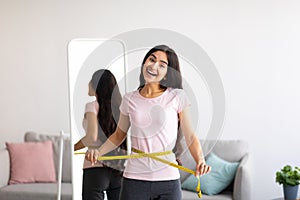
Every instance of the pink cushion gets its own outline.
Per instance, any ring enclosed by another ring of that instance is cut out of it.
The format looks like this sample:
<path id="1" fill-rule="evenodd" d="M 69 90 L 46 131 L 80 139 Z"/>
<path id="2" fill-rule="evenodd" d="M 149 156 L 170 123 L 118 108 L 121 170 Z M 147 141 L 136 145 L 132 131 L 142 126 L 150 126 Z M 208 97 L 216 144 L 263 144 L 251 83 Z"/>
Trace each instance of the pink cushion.
<path id="1" fill-rule="evenodd" d="M 56 176 L 53 158 L 52 141 L 47 141 L 43 142 L 36 142 L 14 143 L 5 143 L 8 150 L 10 158 L 10 177 L 9 184 L 25 183 L 42 182 L 56 182 Z"/>

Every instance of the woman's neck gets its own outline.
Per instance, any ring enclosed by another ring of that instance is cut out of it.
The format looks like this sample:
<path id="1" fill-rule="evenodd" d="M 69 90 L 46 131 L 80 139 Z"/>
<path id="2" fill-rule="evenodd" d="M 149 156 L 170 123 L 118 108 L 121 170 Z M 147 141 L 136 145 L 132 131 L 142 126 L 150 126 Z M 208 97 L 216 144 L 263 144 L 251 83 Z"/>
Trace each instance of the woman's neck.
<path id="1" fill-rule="evenodd" d="M 166 89 L 162 89 L 159 84 L 153 83 L 149 84 L 145 84 L 143 88 L 139 91 L 141 95 L 147 98 L 153 98 L 161 95 L 165 90 Z"/>

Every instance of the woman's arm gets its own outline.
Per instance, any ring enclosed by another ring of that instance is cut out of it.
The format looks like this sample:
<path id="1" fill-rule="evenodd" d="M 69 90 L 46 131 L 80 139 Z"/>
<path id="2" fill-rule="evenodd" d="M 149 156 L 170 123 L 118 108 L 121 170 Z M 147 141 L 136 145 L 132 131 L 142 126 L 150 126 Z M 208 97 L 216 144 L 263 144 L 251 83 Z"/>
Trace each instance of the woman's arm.
<path id="1" fill-rule="evenodd" d="M 103 155 L 115 149 L 125 140 L 127 134 L 128 128 L 129 130 L 130 124 L 129 117 L 122 114 L 120 114 L 120 116 L 117 129 L 115 131 L 106 141 L 100 148 L 96 149 L 92 149 L 87 151 L 86 154 L 86 159 L 90 161 L 91 161 L 92 165 L 96 163 L 98 157 Z"/>
<path id="2" fill-rule="evenodd" d="M 90 112 L 86 112 L 85 115 L 86 123 L 87 121 L 86 133 L 85 138 L 84 136 L 81 140 L 86 147 L 92 146 L 97 140 L 98 138 L 98 122 L 96 113 Z"/>
<path id="3" fill-rule="evenodd" d="M 79 140 L 74 146 L 74 151 L 76 151 L 86 147 L 92 146 L 94 142 L 96 142 L 98 135 L 98 127 L 97 122 L 98 124 L 96 113 L 91 112 L 87 112 L 86 114 L 85 112 L 85 117 L 87 124 L 87 128 L 86 135 Z"/>
<path id="4" fill-rule="evenodd" d="M 82 141 L 81 139 L 75 144 L 74 145 L 74 151 L 75 151 L 85 148 L 85 146 Z"/>
<path id="5" fill-rule="evenodd" d="M 179 115 L 181 126 L 181 128 L 185 137 L 186 142 L 188 146 L 190 152 L 196 163 L 196 172 L 195 176 L 203 175 L 204 174 L 208 173 L 211 169 L 211 167 L 207 165 L 206 164 L 203 154 L 201 145 L 192 127 L 190 116 L 189 108 L 185 108 Z"/>

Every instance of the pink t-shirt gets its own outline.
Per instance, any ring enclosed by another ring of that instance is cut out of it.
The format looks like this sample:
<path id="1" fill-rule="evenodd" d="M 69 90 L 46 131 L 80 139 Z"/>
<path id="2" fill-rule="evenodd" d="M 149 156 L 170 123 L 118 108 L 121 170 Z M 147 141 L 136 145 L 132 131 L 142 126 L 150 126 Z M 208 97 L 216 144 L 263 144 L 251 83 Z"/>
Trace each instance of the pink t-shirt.
<path id="1" fill-rule="evenodd" d="M 146 98 L 140 95 L 138 90 L 126 94 L 123 99 L 120 108 L 121 113 L 129 117 L 131 124 L 131 139 L 132 147 L 148 153 L 171 151 L 174 147 L 176 142 L 178 123 L 178 113 L 182 112 L 190 103 L 186 94 L 183 89 L 176 89 L 168 88 L 164 93 L 157 97 L 153 98 Z M 124 177 L 141 180 L 159 181 L 166 180 L 174 180 L 180 177 L 178 169 L 150 158 L 140 158 L 138 159 L 129 159 L 125 168 Z M 160 157 L 176 164 L 175 154 L 171 154 Z"/>
<path id="2" fill-rule="evenodd" d="M 89 112 L 96 113 L 94 114 L 98 115 L 99 107 L 99 105 L 97 101 L 93 101 L 86 104 L 85 109 L 85 113 Z M 83 167 L 84 169 L 94 167 L 103 167 L 104 165 L 100 162 L 99 161 L 94 165 L 92 166 L 90 161 L 84 159 Z M 84 118 L 82 124 L 85 131 L 86 133 L 87 129 L 87 120 L 88 119 Z M 92 144 L 95 147 L 99 147 L 103 144 L 102 143 L 98 138 L 96 142 Z"/>

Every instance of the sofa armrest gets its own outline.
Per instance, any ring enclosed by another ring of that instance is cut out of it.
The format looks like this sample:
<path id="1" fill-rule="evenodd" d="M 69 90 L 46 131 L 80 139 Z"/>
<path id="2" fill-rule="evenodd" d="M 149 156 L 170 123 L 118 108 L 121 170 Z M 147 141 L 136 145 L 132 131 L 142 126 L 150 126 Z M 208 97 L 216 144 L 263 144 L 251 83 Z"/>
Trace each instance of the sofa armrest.
<path id="1" fill-rule="evenodd" d="M 10 163 L 9 156 L 8 152 L 6 148 L 2 148 L 1 150 L 0 148 L 0 158 L 1 162 L 0 163 L 0 187 L 2 187 L 8 184 L 9 178 L 9 173 Z"/>
<path id="2" fill-rule="evenodd" d="M 233 194 L 233 198 L 236 200 L 251 200 L 251 188 L 250 182 L 251 184 L 250 178 L 251 180 L 250 172 L 251 164 L 250 166 L 249 158 L 249 154 L 247 153 L 242 159 L 236 173 L 234 183 Z"/>

